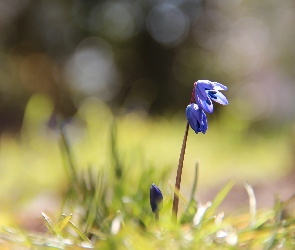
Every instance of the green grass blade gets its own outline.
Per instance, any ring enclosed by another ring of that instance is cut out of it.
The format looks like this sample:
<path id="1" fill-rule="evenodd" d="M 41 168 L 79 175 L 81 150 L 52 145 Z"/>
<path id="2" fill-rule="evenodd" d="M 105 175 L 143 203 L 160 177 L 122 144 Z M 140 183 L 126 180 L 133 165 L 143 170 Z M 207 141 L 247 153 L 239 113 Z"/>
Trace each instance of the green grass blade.
<path id="1" fill-rule="evenodd" d="M 98 214 L 99 209 L 99 205 L 103 191 L 103 182 L 104 174 L 103 170 L 101 171 L 99 171 L 96 180 L 96 184 L 94 180 L 93 181 L 93 189 L 92 191 L 94 196 L 89 208 L 89 214 L 86 221 L 86 228 L 85 232 L 88 233 L 93 226 L 93 225 Z"/>
<path id="2" fill-rule="evenodd" d="M 195 171 L 194 180 L 190 197 L 189 201 L 184 212 L 182 217 L 181 218 L 181 223 L 183 223 L 187 222 L 190 216 L 189 215 L 189 211 L 193 205 L 196 207 L 197 206 L 193 204 L 194 202 L 195 204 L 195 200 L 194 199 L 197 187 L 198 173 L 198 162 L 197 162 L 195 167 Z"/>
<path id="3" fill-rule="evenodd" d="M 194 200 L 195 194 L 197 189 L 198 173 L 199 165 L 197 161 L 195 168 L 195 172 L 193 185 L 190 197 L 189 204 Z"/>
<path id="4" fill-rule="evenodd" d="M 281 207 L 280 196 L 277 194 L 275 197 L 274 214 L 274 219 L 275 221 L 273 229 L 272 227 L 273 232 L 271 237 L 268 239 L 267 243 L 268 243 L 265 249 L 274 249 L 277 243 L 277 242 L 276 238 L 278 233 L 279 227 L 281 221 L 282 215 L 282 211 Z"/>
<path id="5" fill-rule="evenodd" d="M 274 207 L 275 217 L 275 223 L 278 224 L 280 223 L 282 216 L 282 209 L 281 205 L 280 196 L 277 194 L 275 197 L 275 203 Z"/>
<path id="6" fill-rule="evenodd" d="M 256 213 L 257 215 L 256 199 L 253 188 L 252 187 L 247 181 L 244 185 L 249 197 L 249 212 L 251 217 L 250 222 L 250 226 L 251 228 L 255 227 L 256 223 Z"/>
<path id="7" fill-rule="evenodd" d="M 293 195 L 286 201 L 282 203 L 281 202 L 281 207 L 282 209 L 290 205 L 294 202 L 295 202 L 295 194 Z"/>
<path id="8" fill-rule="evenodd" d="M 41 212 L 41 214 L 45 220 L 47 228 L 49 229 L 50 233 L 52 233 L 56 234 L 56 233 L 53 226 L 52 222 L 48 216 L 43 212 Z"/>
<path id="9" fill-rule="evenodd" d="M 71 221 L 69 221 L 69 224 L 74 231 L 80 236 L 83 241 L 88 242 L 92 244 L 92 243 L 88 237 Z"/>
<path id="10" fill-rule="evenodd" d="M 208 219 L 212 217 L 214 214 L 217 208 L 220 204 L 225 198 L 235 183 L 235 181 L 231 180 L 221 189 L 212 202 L 212 205 L 207 209 L 205 213 L 204 218 Z"/>
<path id="11" fill-rule="evenodd" d="M 60 138 L 60 142 L 61 148 L 64 158 L 64 163 L 66 167 L 67 170 L 66 171 L 68 175 L 69 180 L 69 184 L 70 183 L 74 185 L 74 188 L 78 189 L 75 191 L 79 192 L 80 191 L 79 180 L 76 168 L 74 162 L 73 158 L 73 154 L 72 154 L 69 142 L 63 127 L 60 124 L 59 128 L 61 137 Z"/>
<path id="12" fill-rule="evenodd" d="M 123 171 L 120 159 L 119 160 L 119 155 L 117 145 L 118 144 L 117 141 L 118 136 L 117 135 L 117 126 L 116 119 L 114 119 L 112 124 L 111 127 L 110 135 L 111 149 L 111 158 L 113 161 L 113 165 L 115 172 L 115 176 L 118 180 L 119 179 L 122 177 L 123 173 Z"/>
<path id="13" fill-rule="evenodd" d="M 168 185 L 171 191 L 175 193 L 179 198 L 179 200 L 183 202 L 184 204 L 188 204 L 188 202 L 184 195 L 182 195 L 180 191 L 177 189 L 175 187 L 172 183 L 168 183 Z"/>
<path id="14" fill-rule="evenodd" d="M 62 220 L 55 225 L 54 229 L 57 234 L 60 234 L 64 228 L 65 227 L 68 225 L 70 220 L 71 220 L 72 216 L 72 214 L 71 214 L 67 216 L 63 214 L 62 216 Z"/>

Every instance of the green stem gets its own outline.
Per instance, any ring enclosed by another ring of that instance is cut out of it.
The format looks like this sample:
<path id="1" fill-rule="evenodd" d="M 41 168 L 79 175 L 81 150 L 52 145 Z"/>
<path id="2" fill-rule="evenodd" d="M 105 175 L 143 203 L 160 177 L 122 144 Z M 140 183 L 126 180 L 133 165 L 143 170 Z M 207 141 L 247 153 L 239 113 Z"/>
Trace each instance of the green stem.
<path id="1" fill-rule="evenodd" d="M 187 139 L 189 127 L 189 123 L 187 122 L 185 133 L 183 140 L 183 142 L 179 159 L 179 161 L 176 178 L 175 187 L 175 192 L 176 190 L 180 191 L 181 178 L 183 165 Z M 179 199 L 178 195 L 174 192 L 174 196 L 172 212 L 172 217 L 173 221 L 177 222 L 178 207 L 179 203 Z"/>
<path id="2" fill-rule="evenodd" d="M 159 220 L 159 212 L 155 212 L 155 221 L 158 222 Z"/>
<path id="3" fill-rule="evenodd" d="M 68 141 L 62 127 L 61 126 L 59 127 L 61 138 L 61 144 L 63 149 L 66 156 L 69 169 L 68 173 L 70 174 L 69 178 L 70 184 L 74 186 L 77 190 L 78 193 L 80 190 L 79 182 L 77 173 L 74 165 L 70 148 Z"/>

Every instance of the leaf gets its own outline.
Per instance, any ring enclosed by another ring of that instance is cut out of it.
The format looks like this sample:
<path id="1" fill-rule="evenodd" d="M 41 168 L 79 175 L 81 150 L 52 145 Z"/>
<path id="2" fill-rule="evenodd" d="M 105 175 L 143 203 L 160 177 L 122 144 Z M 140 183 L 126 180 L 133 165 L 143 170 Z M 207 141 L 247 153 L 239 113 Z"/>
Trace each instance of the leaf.
<path id="1" fill-rule="evenodd" d="M 54 228 L 54 229 L 56 233 L 56 234 L 60 234 L 64 228 L 65 227 L 67 226 L 70 221 L 71 217 L 72 219 L 72 214 L 71 214 L 67 216 L 63 214 L 62 217 L 63 219 L 56 224 Z"/>
<path id="2" fill-rule="evenodd" d="M 103 192 L 103 184 L 104 172 L 103 170 L 98 172 L 98 177 L 97 175 L 96 184 L 94 180 L 93 183 L 93 199 L 89 207 L 89 212 L 88 216 L 86 220 L 86 227 L 85 232 L 88 233 L 89 231 L 93 226 L 98 213 L 100 202 L 101 204 L 101 199 Z"/>
<path id="3" fill-rule="evenodd" d="M 52 222 L 48 216 L 43 212 L 41 212 L 41 214 L 44 218 L 46 222 L 46 225 L 50 232 L 51 233 L 52 233 L 56 234 L 52 224 Z"/>
<path id="4" fill-rule="evenodd" d="M 293 195 L 286 201 L 281 203 L 281 207 L 282 209 L 288 206 L 294 202 L 295 202 L 295 194 Z"/>
<path id="5" fill-rule="evenodd" d="M 279 224 L 282 218 L 282 209 L 281 205 L 280 196 L 277 194 L 275 197 L 275 203 L 274 208 L 275 216 L 275 220 L 276 224 Z"/>
<path id="6" fill-rule="evenodd" d="M 207 209 L 205 213 L 204 218 L 208 219 L 212 217 L 215 212 L 217 208 L 225 198 L 235 183 L 235 181 L 231 180 L 223 187 L 215 197 L 213 201 L 212 200 L 212 205 Z"/>
<path id="7" fill-rule="evenodd" d="M 74 230 L 82 239 L 83 241 L 88 242 L 92 244 L 92 243 L 88 237 L 74 224 L 73 225 L 72 221 L 69 221 L 69 224 Z"/>
<path id="8" fill-rule="evenodd" d="M 196 208 L 196 203 L 194 198 L 195 196 L 197 186 L 198 174 L 198 162 L 197 162 L 195 167 L 195 171 L 194 180 L 193 184 L 189 201 L 183 214 L 180 221 L 182 222 L 180 223 L 184 223 L 188 221 L 189 221 L 190 217 L 191 217 L 189 213 L 190 208 Z"/>
<path id="9" fill-rule="evenodd" d="M 251 217 L 250 223 L 250 227 L 255 227 L 256 221 L 257 208 L 256 207 L 256 200 L 253 188 L 252 187 L 247 181 L 244 185 L 248 194 L 249 198 L 249 210 Z"/>
<path id="10" fill-rule="evenodd" d="M 60 126 L 59 128 L 60 130 L 60 142 L 61 148 L 65 158 L 64 159 L 65 163 L 66 171 L 68 175 L 69 181 L 73 186 L 74 187 L 76 192 L 77 192 L 81 191 L 81 187 L 79 185 L 79 180 L 76 167 L 74 163 L 73 156 L 70 146 L 69 141 L 65 132 L 65 128 Z"/>
<path id="11" fill-rule="evenodd" d="M 179 197 L 179 201 L 180 200 L 186 204 L 188 204 L 188 203 L 187 199 L 183 196 L 179 190 L 174 187 L 176 186 L 174 186 L 170 183 L 168 183 L 169 188 Z"/>
<path id="12" fill-rule="evenodd" d="M 271 249 L 275 248 L 276 244 L 278 243 L 276 238 L 279 230 L 279 226 L 282 218 L 282 211 L 281 206 L 280 197 L 277 193 L 277 195 L 275 195 L 274 213 L 274 217 L 275 221 L 274 225 L 272 229 L 273 230 L 272 235 L 266 242 L 267 243 L 268 243 L 266 248 L 264 249 Z"/>
<path id="13" fill-rule="evenodd" d="M 206 211 L 210 208 L 212 204 L 211 202 L 208 202 L 204 205 L 199 206 L 195 215 L 193 219 L 193 222 L 194 226 L 198 226 L 203 220 L 204 215 Z"/>

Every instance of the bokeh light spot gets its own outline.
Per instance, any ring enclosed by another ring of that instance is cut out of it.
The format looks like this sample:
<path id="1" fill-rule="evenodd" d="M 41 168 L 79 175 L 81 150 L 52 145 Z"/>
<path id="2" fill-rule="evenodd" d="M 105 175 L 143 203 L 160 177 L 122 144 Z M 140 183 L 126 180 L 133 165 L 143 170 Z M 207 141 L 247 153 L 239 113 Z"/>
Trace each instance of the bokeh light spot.
<path id="1" fill-rule="evenodd" d="M 114 64 L 113 57 L 113 53 L 112 49 L 108 43 L 103 40 L 99 38 L 87 38 L 80 43 L 77 48 L 74 54 L 70 59 L 67 64 L 66 69 L 66 75 L 70 85 L 76 90 L 90 96 L 97 96 L 103 99 L 108 100 L 116 93 L 115 88 L 116 81 L 113 80 L 116 76 L 116 68 Z"/>
<path id="2" fill-rule="evenodd" d="M 88 26 L 91 31 L 98 32 L 103 32 L 104 34 L 112 39 L 119 41 L 124 41 L 130 39 L 142 29 L 143 18 L 142 12 L 140 6 L 136 4 L 120 3 L 109 3 L 98 4 L 91 12 L 88 19 Z"/>
<path id="3" fill-rule="evenodd" d="M 150 12 L 147 18 L 147 28 L 152 37 L 158 42 L 167 45 L 176 45 L 183 41 L 186 38 L 188 27 L 187 19 L 186 18 L 180 9 L 173 5 L 164 3 L 166 4 L 160 4 L 153 8 Z"/>

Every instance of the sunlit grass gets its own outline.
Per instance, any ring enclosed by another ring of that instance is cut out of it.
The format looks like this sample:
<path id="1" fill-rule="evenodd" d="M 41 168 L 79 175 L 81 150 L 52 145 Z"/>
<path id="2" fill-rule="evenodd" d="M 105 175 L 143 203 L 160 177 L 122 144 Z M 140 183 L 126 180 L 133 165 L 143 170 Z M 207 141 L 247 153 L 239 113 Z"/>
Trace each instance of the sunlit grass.
<path id="1" fill-rule="evenodd" d="M 200 175 L 201 185 L 211 186 L 220 181 L 224 181 L 232 177 L 239 179 L 258 181 L 263 178 L 268 178 L 282 173 L 290 167 L 291 157 L 289 150 L 289 138 L 285 135 L 277 136 L 272 138 L 263 137 L 251 139 L 246 132 L 247 123 L 242 121 L 232 121 L 233 117 L 228 117 L 222 121 L 210 122 L 208 131 L 205 135 L 201 134 L 197 135 L 190 129 L 185 160 L 182 187 L 189 188 L 193 180 L 192 174 L 196 161 L 200 163 Z M 65 175 L 60 148 L 58 131 L 49 130 L 46 123 L 50 117 L 52 108 L 49 101 L 38 96 L 32 98 L 28 106 L 21 136 L 11 136 L 3 134 L 0 141 L 0 159 L 2 175 L 6 177 L 1 183 L 0 197 L 4 200 L 8 192 L 26 189 L 26 193 L 35 193 L 47 188 L 50 189 L 59 187 Z M 172 171 L 171 178 L 173 182 L 177 164 L 182 140 L 186 123 L 185 116 L 174 118 L 160 117 L 153 119 L 140 114 L 131 113 L 117 117 L 117 140 L 120 159 L 135 172 L 140 172 L 142 168 L 151 167 L 162 168 L 170 167 Z M 77 116 L 65 129 L 73 152 L 73 159 L 77 168 L 84 169 L 90 166 L 100 168 L 110 163 L 110 146 L 109 135 L 113 117 L 108 107 L 96 99 L 87 99 L 81 106 Z"/>
<path id="2" fill-rule="evenodd" d="M 66 200 L 63 209 L 47 217 L 56 224 L 49 237 L 45 236 L 44 242 L 39 238 L 25 244 L 31 245 L 47 243 L 60 244 L 62 248 L 68 245 L 62 239 L 71 239 L 73 243 L 81 244 L 86 241 L 83 234 L 91 240 L 91 245 L 112 249 L 117 245 L 131 246 L 136 249 L 161 248 L 173 247 L 175 240 L 175 249 L 196 245 L 216 247 L 247 244 L 254 239 L 253 246 L 268 241 L 270 246 L 273 238 L 278 245 L 281 239 L 277 237 L 277 232 L 293 229 L 293 221 L 287 227 L 280 219 L 276 222 L 275 214 L 281 211 L 280 206 L 257 214 L 257 224 L 251 228 L 251 215 L 247 214 L 241 216 L 242 220 L 230 217 L 217 216 L 215 209 L 229 191 L 224 191 L 208 210 L 202 226 L 193 225 L 193 218 L 197 210 L 195 202 L 191 203 L 184 224 L 175 226 L 171 223 L 172 191 L 168 184 L 174 186 L 175 174 L 186 123 L 185 114 L 168 117 L 151 118 L 142 113 L 130 113 L 114 116 L 106 105 L 94 98 L 87 99 L 82 103 L 76 116 L 66 122 L 63 128 L 64 136 L 69 144 L 70 158 L 78 175 L 78 180 L 69 178 L 67 151 L 62 150 L 61 135 L 57 127 L 50 129 L 48 123 L 53 107 L 49 99 L 43 96 L 34 96 L 27 107 L 23 128 L 20 135 L 2 134 L 0 140 L 0 154 L 1 176 L 5 176 L 0 183 L 0 198 L 1 202 L 0 225 L 18 225 L 17 216 L 24 206 L 40 194 L 52 193 Z M 209 129 L 206 135 L 196 135 L 190 129 L 185 158 L 181 192 L 184 197 L 181 201 L 182 206 L 186 208 L 194 179 L 196 162 L 199 162 L 198 186 L 207 187 L 226 182 L 230 179 L 249 181 L 253 183 L 280 175 L 289 168 L 292 157 L 289 151 L 290 138 L 284 133 L 271 137 L 264 135 L 252 135 L 248 132 L 249 124 L 232 116 L 225 112 L 221 118 L 209 122 Z M 148 201 L 149 186 L 154 182 L 161 188 L 164 196 L 164 205 L 159 225 L 154 224 Z M 116 217 L 120 225 L 118 234 L 112 233 L 112 224 Z M 77 225 L 76 234 L 69 233 L 68 228 L 76 229 L 71 224 Z M 289 242 L 289 234 L 281 237 Z M 65 217 L 60 217 L 62 210 L 67 213 Z M 42 212 L 33 211 L 40 217 Z M 266 227 L 259 228 L 265 222 Z M 14 234 L 19 236 L 21 231 Z M 220 222 L 215 220 L 220 217 Z"/>

